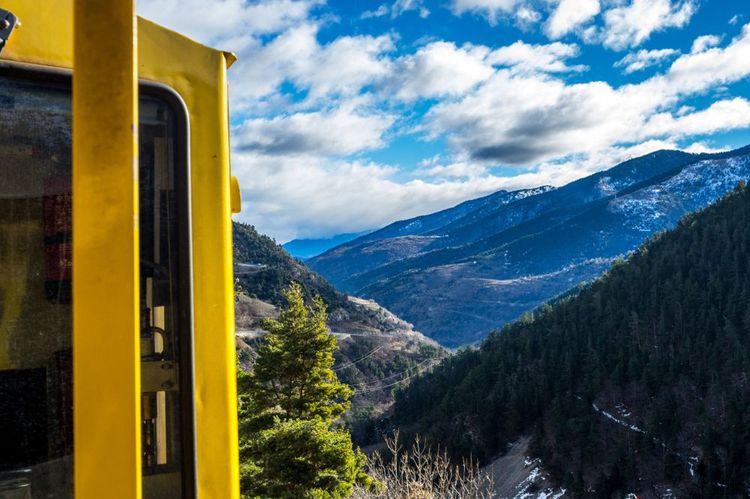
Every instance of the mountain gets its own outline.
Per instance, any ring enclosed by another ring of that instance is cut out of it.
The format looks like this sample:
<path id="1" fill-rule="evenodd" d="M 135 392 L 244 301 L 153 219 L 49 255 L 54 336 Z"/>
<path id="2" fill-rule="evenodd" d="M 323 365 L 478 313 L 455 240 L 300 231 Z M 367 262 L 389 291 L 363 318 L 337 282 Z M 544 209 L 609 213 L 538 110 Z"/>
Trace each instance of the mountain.
<path id="1" fill-rule="evenodd" d="M 330 238 L 308 239 L 295 239 L 283 244 L 282 246 L 291 256 L 304 260 L 319 255 L 332 248 L 346 243 L 365 234 L 361 232 L 359 233 L 348 233 L 336 235 Z"/>
<path id="2" fill-rule="evenodd" d="M 599 279 L 488 336 L 479 349 L 466 349 L 445 360 L 434 371 L 416 378 L 397 395 L 392 423 L 401 427 L 403 434 L 421 434 L 457 455 L 472 455 L 488 462 L 521 446 L 530 455 L 525 464 L 545 473 L 573 497 L 719 497 L 746 497 L 750 492 L 750 189 L 742 185 L 711 207 L 682 218 L 673 231 L 658 234 Z"/>
<path id="3" fill-rule="evenodd" d="M 560 294 L 602 274 L 616 258 L 627 254 L 656 232 L 673 227 L 683 214 L 704 207 L 731 189 L 738 181 L 750 179 L 750 146 L 739 150 L 717 154 L 690 154 L 678 151 L 660 151 L 631 160 L 559 188 L 509 192 L 504 191 L 462 204 L 451 210 L 394 224 L 330 250 L 308 262 L 311 267 L 344 291 L 374 299 L 411 323 L 428 336 L 451 348 L 480 341 L 490 332 Z M 424 225 L 429 229 L 396 235 L 399 229 Z"/>
<path id="4" fill-rule="evenodd" d="M 247 369 L 252 366 L 258 341 L 265 334 L 261 326 L 263 318 L 278 317 L 279 307 L 284 304 L 282 292 L 293 280 L 300 284 L 307 299 L 319 294 L 328 305 L 329 327 L 338 338 L 339 348 L 335 356 L 336 362 L 334 367 L 340 379 L 354 388 L 353 407 L 347 417 L 357 441 L 363 445 L 373 438 L 374 428 L 370 422 L 386 411 L 393 402 L 393 390 L 414 375 L 435 365 L 446 353 L 438 344 L 414 330 L 412 325 L 402 320 L 373 301 L 345 295 L 291 256 L 270 238 L 259 233 L 250 225 L 233 223 L 235 271 L 237 290 L 235 306 L 236 324 L 236 341 L 241 366 Z"/>

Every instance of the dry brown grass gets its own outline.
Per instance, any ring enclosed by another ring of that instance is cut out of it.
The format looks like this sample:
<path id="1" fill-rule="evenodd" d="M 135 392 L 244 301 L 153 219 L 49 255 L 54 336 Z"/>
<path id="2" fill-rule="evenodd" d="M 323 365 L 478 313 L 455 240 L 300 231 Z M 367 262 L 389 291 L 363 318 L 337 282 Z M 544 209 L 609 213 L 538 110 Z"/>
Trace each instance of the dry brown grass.
<path id="1" fill-rule="evenodd" d="M 490 476 L 480 471 L 479 464 L 471 460 L 465 460 L 459 465 L 454 464 L 449 458 L 446 452 L 435 451 L 422 439 L 417 437 L 409 450 L 403 448 L 397 431 L 392 437 L 386 438 L 388 453 L 388 460 L 384 459 L 379 453 L 375 453 L 368 461 L 368 475 L 380 482 L 381 488 L 377 491 L 369 491 L 362 488 L 356 488 L 351 498 L 358 499 L 380 498 L 385 499 L 489 499 L 493 497 L 493 482 Z"/>

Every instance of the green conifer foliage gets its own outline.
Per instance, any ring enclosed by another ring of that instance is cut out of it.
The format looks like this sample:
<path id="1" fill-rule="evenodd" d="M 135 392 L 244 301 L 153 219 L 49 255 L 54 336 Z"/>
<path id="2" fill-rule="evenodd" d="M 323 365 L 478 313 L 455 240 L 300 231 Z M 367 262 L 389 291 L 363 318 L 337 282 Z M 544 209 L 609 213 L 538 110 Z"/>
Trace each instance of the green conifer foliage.
<path id="1" fill-rule="evenodd" d="M 352 390 L 338 380 L 332 369 L 337 341 L 327 330 L 325 304 L 317 296 L 309 309 L 305 304 L 301 287 L 294 282 L 285 292 L 286 305 L 278 320 L 267 320 L 263 326 L 268 332 L 260 349 L 253 373 L 240 372 L 238 379 L 240 398 L 241 485 L 244 497 L 315 498 L 332 498 L 347 497 L 355 482 L 368 483 L 370 479 L 363 473 L 364 455 L 352 448 L 351 436 L 345 429 L 335 427 L 336 420 L 348 409 Z"/>

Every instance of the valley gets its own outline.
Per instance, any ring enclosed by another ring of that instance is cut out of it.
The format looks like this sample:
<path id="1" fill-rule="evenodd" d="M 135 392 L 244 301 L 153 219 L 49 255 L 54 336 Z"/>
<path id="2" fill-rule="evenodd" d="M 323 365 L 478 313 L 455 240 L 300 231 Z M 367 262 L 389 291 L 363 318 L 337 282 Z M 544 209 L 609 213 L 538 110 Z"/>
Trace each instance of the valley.
<path id="1" fill-rule="evenodd" d="M 398 222 L 341 245 L 307 261 L 310 267 L 347 293 L 374 299 L 412 324 L 423 333 L 450 348 L 477 343 L 494 330 L 563 293 L 601 275 L 615 259 L 627 255 L 654 234 L 673 227 L 684 214 L 701 209 L 731 190 L 740 181 L 750 179 L 750 147 L 719 154 L 689 154 L 677 151 L 660 151 L 616 165 L 612 168 L 555 189 L 546 187 L 509 193 L 502 191 L 434 214 Z"/>
<path id="2" fill-rule="evenodd" d="M 333 372 L 354 390 L 353 406 L 344 419 L 357 445 L 376 444 L 398 427 L 408 442 L 419 434 L 458 460 L 473 455 L 493 479 L 494 496 L 520 498 L 599 497 L 723 497 L 750 492 L 749 383 L 748 328 L 750 324 L 750 240 L 750 192 L 743 182 L 750 177 L 750 148 L 713 155 L 691 155 L 667 150 L 635 159 L 563 187 L 493 194 L 426 217 L 397 223 L 341 245 L 303 263 L 249 225 L 235 224 L 237 346 L 242 368 L 252 370 L 264 318 L 278 318 L 281 292 L 291 281 L 299 282 L 306 297 L 321 296 L 329 306 L 328 329 L 339 339 Z M 340 280 L 336 286 L 307 267 L 307 263 Z M 474 346 L 451 353 L 444 347 Z"/>
<path id="3" fill-rule="evenodd" d="M 398 392 L 392 423 L 411 435 L 419 434 L 443 444 L 456 456 L 474 455 L 487 464 L 506 457 L 520 439 L 529 438 L 528 455 L 541 461 L 540 470 L 572 497 L 624 497 L 631 494 L 643 497 L 740 497 L 750 492 L 750 419 L 750 385 L 747 380 L 750 367 L 750 190 L 743 184 L 714 204 L 680 220 L 675 229 L 656 236 L 625 259 L 619 261 L 601 277 L 490 335 L 478 349 L 460 351 Z"/>
<path id="4" fill-rule="evenodd" d="M 234 224 L 234 239 L 237 285 L 235 304 L 236 343 L 241 368 L 248 370 L 253 366 L 258 343 L 265 334 L 261 324 L 264 319 L 278 318 L 282 290 L 293 281 L 301 285 L 309 298 L 319 294 L 328 304 L 328 327 L 338 340 L 334 369 L 339 378 L 353 388 L 352 409 L 345 418 L 357 442 L 369 443 L 377 438 L 379 420 L 392 406 L 394 389 L 406 383 L 412 377 L 433 367 L 447 355 L 447 351 L 436 342 L 424 336 L 407 323 L 372 300 L 361 299 L 340 293 L 323 279 L 292 258 L 271 239 L 258 233 L 253 227 L 241 224 Z"/>

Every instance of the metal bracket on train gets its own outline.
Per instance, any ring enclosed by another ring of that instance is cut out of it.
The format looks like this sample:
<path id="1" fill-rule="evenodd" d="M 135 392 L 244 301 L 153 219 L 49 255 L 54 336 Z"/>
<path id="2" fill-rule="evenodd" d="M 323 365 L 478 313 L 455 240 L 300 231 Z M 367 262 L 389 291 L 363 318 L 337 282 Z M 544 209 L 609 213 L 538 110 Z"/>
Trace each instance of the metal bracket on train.
<path id="1" fill-rule="evenodd" d="M 15 15 L 9 11 L 0 8 L 0 54 L 5 46 L 14 29 L 20 25 L 20 23 Z"/>

